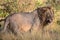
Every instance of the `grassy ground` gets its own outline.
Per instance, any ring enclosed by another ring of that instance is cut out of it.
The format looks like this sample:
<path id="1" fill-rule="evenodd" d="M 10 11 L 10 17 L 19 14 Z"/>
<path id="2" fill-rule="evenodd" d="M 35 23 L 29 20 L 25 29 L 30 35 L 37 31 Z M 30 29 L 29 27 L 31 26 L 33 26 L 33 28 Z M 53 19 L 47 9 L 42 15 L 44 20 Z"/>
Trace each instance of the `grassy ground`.
<path id="1" fill-rule="evenodd" d="M 8 33 L 0 33 L 0 40 L 60 40 L 60 10 L 56 11 L 58 12 L 55 12 L 54 16 L 55 14 L 54 19 L 54 20 L 50 25 L 46 26 L 44 30 L 46 30 L 44 32 L 40 31 L 36 32 L 34 31 L 31 33 L 19 34 L 21 35 L 15 36 L 11 33 L 10 34 Z"/>

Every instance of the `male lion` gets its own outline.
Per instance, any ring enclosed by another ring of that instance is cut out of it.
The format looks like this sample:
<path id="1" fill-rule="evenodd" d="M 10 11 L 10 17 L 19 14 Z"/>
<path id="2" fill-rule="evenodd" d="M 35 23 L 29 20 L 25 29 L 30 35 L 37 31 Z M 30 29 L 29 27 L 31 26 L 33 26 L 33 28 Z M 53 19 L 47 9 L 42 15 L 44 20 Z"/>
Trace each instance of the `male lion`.
<path id="1" fill-rule="evenodd" d="M 46 25 L 52 22 L 53 21 L 54 13 L 54 11 L 50 8 L 52 7 L 41 7 L 39 8 L 38 8 L 35 10 L 31 12 L 24 12 L 16 13 L 12 14 L 7 17 L 6 18 L 4 22 L 4 27 L 2 31 L 5 32 L 6 31 L 10 31 L 14 33 L 15 34 L 17 34 L 21 32 L 26 32 L 31 30 L 35 28 L 37 29 L 42 28 L 43 29 L 45 25 Z"/>

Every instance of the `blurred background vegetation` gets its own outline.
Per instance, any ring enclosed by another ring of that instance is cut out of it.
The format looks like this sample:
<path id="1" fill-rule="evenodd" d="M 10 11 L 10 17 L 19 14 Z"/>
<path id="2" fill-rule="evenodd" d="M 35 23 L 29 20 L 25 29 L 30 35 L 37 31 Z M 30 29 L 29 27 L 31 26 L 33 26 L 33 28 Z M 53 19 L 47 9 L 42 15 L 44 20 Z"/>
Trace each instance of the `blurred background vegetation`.
<path id="1" fill-rule="evenodd" d="M 0 19 L 3 18 L 7 17 L 8 15 L 13 13 L 20 12 L 31 12 L 32 11 L 38 7 L 50 5 L 53 6 L 54 10 L 54 22 L 50 25 L 45 28 L 46 30 L 50 30 L 53 31 L 53 34 L 47 35 L 49 34 L 45 34 L 46 40 L 56 40 L 60 40 L 60 0 L 0 0 Z M 33 36 L 31 35 L 29 33 L 30 36 L 27 35 L 29 34 L 25 34 L 26 35 L 24 39 L 28 40 L 29 40 L 30 37 L 31 36 Z M 35 38 L 35 39 L 32 39 L 33 40 L 37 39 L 35 40 L 40 40 L 39 36 L 38 38 L 37 35 L 41 35 L 39 34 L 36 35 L 35 35 L 32 37 L 34 38 L 34 36 L 36 36 L 38 39 Z M 5 38 L 4 40 L 8 40 L 10 39 L 6 39 L 6 37 L 10 34 L 6 34 Z M 15 37 L 11 36 L 13 39 L 14 40 L 14 38 Z M 3 23 L 0 22 L 1 26 Z M 26 39 L 27 37 L 29 38 L 27 39 Z M 51 36 L 50 38 L 48 37 Z M 10 37 L 9 36 L 9 38 L 10 38 Z M 19 38 L 19 37 L 18 36 L 18 38 Z M 52 38 L 53 39 L 51 39 L 51 38 Z M 2 39 L 1 38 L 1 40 L 2 40 Z M 12 39 L 11 38 L 11 40 L 12 40 Z"/>
<path id="2" fill-rule="evenodd" d="M 28 12 L 29 10 L 29 12 L 34 10 L 36 8 L 40 6 L 44 6 L 48 4 L 49 4 L 55 7 L 57 9 L 55 10 L 60 10 L 60 0 L 0 0 L 0 17 L 5 17 L 9 14 L 19 12 Z"/>

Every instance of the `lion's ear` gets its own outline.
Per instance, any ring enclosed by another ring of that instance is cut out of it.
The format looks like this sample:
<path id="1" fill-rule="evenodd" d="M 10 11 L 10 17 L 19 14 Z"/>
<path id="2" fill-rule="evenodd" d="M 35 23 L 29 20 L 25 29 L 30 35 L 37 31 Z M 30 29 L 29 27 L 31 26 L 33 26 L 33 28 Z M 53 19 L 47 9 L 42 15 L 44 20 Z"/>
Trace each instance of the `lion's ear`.
<path id="1" fill-rule="evenodd" d="M 42 8 L 45 12 L 47 9 L 43 7 L 44 8 Z"/>
<path id="2" fill-rule="evenodd" d="M 51 7 L 46 7 L 49 9 L 51 9 Z"/>
<path id="3" fill-rule="evenodd" d="M 41 12 L 44 13 L 47 11 L 47 8 L 42 8 Z"/>
<path id="4" fill-rule="evenodd" d="M 48 10 L 46 8 L 42 7 L 41 7 L 37 9 L 37 12 L 40 13 L 44 13 Z"/>

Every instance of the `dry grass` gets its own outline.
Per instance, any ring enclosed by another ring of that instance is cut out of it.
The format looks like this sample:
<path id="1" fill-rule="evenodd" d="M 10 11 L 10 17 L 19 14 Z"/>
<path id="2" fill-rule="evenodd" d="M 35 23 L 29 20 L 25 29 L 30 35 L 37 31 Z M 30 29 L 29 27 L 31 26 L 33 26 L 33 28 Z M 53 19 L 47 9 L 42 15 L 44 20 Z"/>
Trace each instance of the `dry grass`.
<path id="1" fill-rule="evenodd" d="M 43 34 L 40 30 L 40 32 L 34 33 L 26 33 L 22 35 L 23 34 L 21 34 L 17 36 L 15 36 L 11 33 L 12 34 L 6 33 L 4 33 L 0 34 L 0 40 L 60 40 L 60 34 L 59 33 L 50 31 L 51 32 L 43 32 Z"/>

